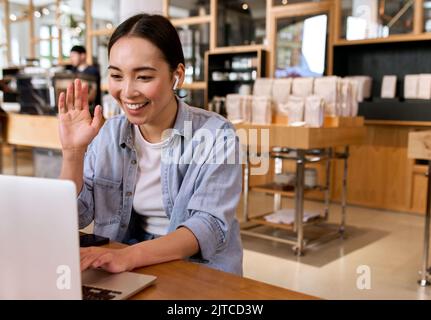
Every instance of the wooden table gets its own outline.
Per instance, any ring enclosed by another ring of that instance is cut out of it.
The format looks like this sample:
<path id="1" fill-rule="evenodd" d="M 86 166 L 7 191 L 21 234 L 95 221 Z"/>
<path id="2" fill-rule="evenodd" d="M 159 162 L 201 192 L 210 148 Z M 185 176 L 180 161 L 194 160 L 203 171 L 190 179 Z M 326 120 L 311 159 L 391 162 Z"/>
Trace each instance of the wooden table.
<path id="1" fill-rule="evenodd" d="M 150 299 L 157 300 L 301 300 L 318 299 L 318 298 L 246 278 L 227 273 L 210 268 L 200 264 L 183 261 L 174 261 L 141 268 L 134 270 L 135 272 L 157 276 L 156 283 L 130 299 L 137 300 Z M 111 243 L 106 247 L 117 248 L 124 247 L 124 245 L 116 243 Z"/>
<path id="2" fill-rule="evenodd" d="M 36 115 L 29 115 L 9 112 L 6 115 L 4 123 L 5 125 L 5 138 L 3 142 L 12 146 L 12 151 L 14 174 L 17 175 L 17 154 L 18 150 L 17 146 L 35 148 L 43 148 L 57 150 L 61 150 L 61 146 L 58 128 L 58 120 L 56 116 Z M 1 153 L 0 157 L 4 157 Z M 2 169 L 0 165 L 0 173 Z"/>
<path id="3" fill-rule="evenodd" d="M 431 131 L 422 131 L 418 132 L 413 132 L 409 133 L 408 150 L 408 157 L 412 159 L 417 159 L 428 160 L 428 181 L 427 200 L 425 218 L 424 235 L 423 262 L 422 260 L 421 279 L 417 282 L 422 286 L 429 286 L 431 283 L 428 279 L 429 273 L 429 267 L 428 263 L 429 257 L 430 235 L 431 215 L 431 167 Z"/>
<path id="4" fill-rule="evenodd" d="M 61 146 L 58 129 L 58 121 L 56 116 L 32 115 L 13 113 L 7 113 L 6 130 L 6 143 L 16 145 L 31 147 L 36 147 L 61 150 Z"/>
<path id="5" fill-rule="evenodd" d="M 332 158 L 344 159 L 344 168 L 342 196 L 342 216 L 339 230 L 326 235 L 325 240 L 344 234 L 346 215 L 347 180 L 347 162 L 349 154 L 349 145 L 362 143 L 366 135 L 366 128 L 362 125 L 335 127 L 310 128 L 306 127 L 292 127 L 277 124 L 261 125 L 242 123 L 236 125 L 236 132 L 242 145 L 246 147 L 247 160 L 245 161 L 243 198 L 244 218 L 245 222 L 241 224 L 243 234 L 269 240 L 277 241 L 293 245 L 293 249 L 297 255 L 303 255 L 305 246 L 320 243 L 323 238 L 308 242 L 304 240 L 304 225 L 303 221 L 304 213 L 304 180 L 305 164 L 322 160 L 326 162 L 326 184 L 318 189 L 325 192 L 325 213 L 321 219 L 313 220 L 313 224 L 326 221 L 328 217 L 330 198 L 329 192 L 330 188 L 330 164 Z M 276 159 L 275 174 L 282 173 L 282 162 L 284 158 L 296 161 L 296 180 L 294 188 L 295 193 L 281 191 L 274 186 L 264 186 L 253 189 L 257 191 L 274 194 L 274 211 L 281 210 L 281 195 L 295 195 L 295 214 L 293 226 L 268 222 L 263 218 L 269 213 L 250 219 L 248 213 L 249 176 L 250 174 L 249 155 L 257 153 L 263 154 L 267 153 Z M 293 239 L 286 239 L 265 234 L 252 230 L 261 225 L 265 225 L 278 228 L 291 230 L 295 233 Z M 344 153 L 338 153 L 333 150 L 337 147 L 345 147 Z M 320 150 L 317 157 L 309 154 L 316 150 Z M 282 148 L 274 153 L 274 147 Z M 294 156 L 288 155 L 295 152 Z"/>

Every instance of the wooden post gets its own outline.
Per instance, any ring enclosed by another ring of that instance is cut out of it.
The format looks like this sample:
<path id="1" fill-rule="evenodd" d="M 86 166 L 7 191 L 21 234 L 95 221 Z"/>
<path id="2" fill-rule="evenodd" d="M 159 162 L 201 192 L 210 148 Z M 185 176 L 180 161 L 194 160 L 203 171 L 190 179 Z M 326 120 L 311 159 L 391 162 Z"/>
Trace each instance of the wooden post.
<path id="1" fill-rule="evenodd" d="M 169 18 L 169 0 L 163 0 L 162 7 L 162 11 L 164 16 Z"/>
<path id="2" fill-rule="evenodd" d="M 56 25 L 58 32 L 58 50 L 59 54 L 58 59 L 58 65 L 61 65 L 63 62 L 63 55 L 62 36 L 61 16 L 60 4 L 60 0 L 56 0 Z"/>
<path id="3" fill-rule="evenodd" d="M 29 0 L 29 17 L 28 15 L 29 20 L 29 24 L 30 44 L 30 58 L 32 59 L 36 58 L 35 47 L 35 42 L 36 44 L 35 38 L 35 34 L 34 15 L 34 9 L 33 0 Z"/>
<path id="4" fill-rule="evenodd" d="M 4 6 L 4 14 L 5 18 L 4 20 L 4 24 L 6 39 L 7 61 L 10 66 L 12 63 L 11 45 L 10 28 L 10 22 L 9 17 L 10 13 L 9 2 L 8 0 L 3 0 Z"/>
<path id="5" fill-rule="evenodd" d="M 92 66 L 93 62 L 93 48 L 92 43 L 93 45 L 92 38 L 92 0 L 85 0 L 85 13 L 86 33 L 86 42 L 87 60 L 87 64 Z"/>
<path id="6" fill-rule="evenodd" d="M 414 7 L 413 29 L 413 34 L 421 34 L 424 30 L 424 15 L 423 4 L 423 0 L 415 0 Z"/>
<path id="7" fill-rule="evenodd" d="M 210 0 L 210 14 L 211 18 L 210 25 L 210 50 L 214 50 L 217 46 L 217 4 L 218 0 Z"/>

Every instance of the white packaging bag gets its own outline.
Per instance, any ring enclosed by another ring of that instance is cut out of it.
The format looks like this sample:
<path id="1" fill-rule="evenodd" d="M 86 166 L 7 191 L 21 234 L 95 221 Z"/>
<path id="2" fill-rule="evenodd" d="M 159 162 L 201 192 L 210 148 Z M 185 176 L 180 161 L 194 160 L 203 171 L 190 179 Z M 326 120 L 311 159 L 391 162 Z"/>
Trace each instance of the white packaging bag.
<path id="1" fill-rule="evenodd" d="M 227 118 L 231 121 L 237 122 L 238 121 L 244 121 L 244 117 L 242 111 L 241 100 L 241 96 L 238 94 L 229 94 L 227 95 L 226 96 L 226 106 Z"/>
<path id="2" fill-rule="evenodd" d="M 421 99 L 431 99 L 431 74 L 421 74 L 419 75 L 418 88 L 418 98 Z"/>
<path id="3" fill-rule="evenodd" d="M 310 95 L 312 95 L 313 91 L 313 88 L 314 78 L 294 78 L 292 84 L 292 95 L 299 97 L 304 97 L 304 98 Z"/>
<path id="4" fill-rule="evenodd" d="M 274 79 L 270 78 L 259 78 L 255 80 L 253 90 L 253 95 L 256 96 L 266 96 L 271 97 L 272 95 L 272 88 Z"/>
<path id="5" fill-rule="evenodd" d="M 269 96 L 253 96 L 252 103 L 252 123 L 257 124 L 271 124 L 272 120 L 272 104 L 271 97 Z"/>
<path id="6" fill-rule="evenodd" d="M 396 92 L 396 88 L 397 76 L 395 75 L 385 75 L 383 78 L 382 82 L 381 93 L 381 98 L 395 98 Z M 430 84 L 430 88 L 431 89 L 431 85 Z M 431 94 L 431 90 L 430 91 Z"/>
<path id="7" fill-rule="evenodd" d="M 358 90 L 359 86 L 358 82 L 354 80 L 350 80 L 351 90 L 351 96 L 350 115 L 352 117 L 356 117 L 358 114 L 359 105 L 358 96 Z"/>
<path id="8" fill-rule="evenodd" d="M 305 105 L 304 120 L 307 126 L 312 127 L 322 127 L 324 122 L 324 101 L 321 97 L 314 95 L 316 96 L 311 96 L 307 97 L 305 101 Z"/>
<path id="9" fill-rule="evenodd" d="M 288 126 L 295 125 L 295 123 L 303 122 L 304 118 L 304 97 L 290 96 L 288 99 L 287 103 L 281 104 L 279 104 L 279 112 L 284 115 L 287 115 L 288 119 Z"/>
<path id="10" fill-rule="evenodd" d="M 286 103 L 291 93 L 292 82 L 292 78 L 284 78 L 282 79 L 274 79 L 272 87 L 272 96 L 273 102 L 277 105 L 281 103 Z"/>
<path id="11" fill-rule="evenodd" d="M 337 82 L 340 78 L 333 76 L 328 77 L 316 78 L 314 82 L 314 95 L 321 97 L 324 101 L 327 107 L 329 115 L 335 114 L 336 107 L 337 101 Z"/>
<path id="12" fill-rule="evenodd" d="M 252 122 L 252 102 L 253 96 L 249 95 L 242 95 L 241 98 L 241 111 L 244 121 L 249 123 Z"/>
<path id="13" fill-rule="evenodd" d="M 369 76 L 348 76 L 350 77 L 345 77 L 345 79 L 353 80 L 357 82 L 358 83 L 357 96 L 357 100 L 358 102 L 362 102 L 363 100 L 371 97 L 372 85 L 372 78 Z"/>
<path id="14" fill-rule="evenodd" d="M 409 75 L 405 75 L 404 80 L 404 98 L 409 99 L 418 99 L 419 75 L 415 75 L 411 74 Z"/>

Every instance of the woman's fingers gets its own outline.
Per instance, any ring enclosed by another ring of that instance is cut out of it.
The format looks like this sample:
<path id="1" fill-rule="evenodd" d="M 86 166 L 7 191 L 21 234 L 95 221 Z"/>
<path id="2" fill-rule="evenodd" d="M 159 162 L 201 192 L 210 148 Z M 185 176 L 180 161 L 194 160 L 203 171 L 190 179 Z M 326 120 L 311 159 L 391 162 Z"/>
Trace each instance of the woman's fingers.
<path id="1" fill-rule="evenodd" d="M 66 95 L 66 106 L 68 110 L 73 110 L 75 109 L 74 104 L 74 98 L 73 94 L 74 88 L 73 83 L 70 83 L 67 88 Z"/>
<path id="2" fill-rule="evenodd" d="M 103 265 L 111 263 L 113 259 L 113 254 L 109 252 L 107 252 L 100 256 L 93 262 L 92 267 L 95 268 L 102 267 L 103 269 Z"/>
<path id="3" fill-rule="evenodd" d="M 81 258 L 80 265 L 81 271 L 83 271 L 89 268 L 94 261 L 96 260 L 98 256 L 92 255 L 90 255 L 83 258 Z"/>
<path id="4" fill-rule="evenodd" d="M 74 107 L 78 110 L 82 110 L 82 97 L 81 99 L 82 93 L 82 85 L 81 80 L 77 79 L 75 79 L 74 84 Z"/>
<path id="5" fill-rule="evenodd" d="M 102 108 L 99 104 L 95 109 L 94 112 L 94 116 L 91 125 L 95 130 L 99 131 L 102 126 L 104 122 L 103 119 Z"/>
<path id="6" fill-rule="evenodd" d="M 88 84 L 84 83 L 82 86 L 82 93 L 81 97 L 82 101 L 81 100 L 82 109 L 87 110 L 89 110 L 88 95 Z"/>
<path id="7" fill-rule="evenodd" d="M 59 96 L 58 104 L 58 108 L 59 114 L 62 114 L 67 113 L 67 109 L 65 103 L 65 93 L 63 92 L 61 92 Z"/>

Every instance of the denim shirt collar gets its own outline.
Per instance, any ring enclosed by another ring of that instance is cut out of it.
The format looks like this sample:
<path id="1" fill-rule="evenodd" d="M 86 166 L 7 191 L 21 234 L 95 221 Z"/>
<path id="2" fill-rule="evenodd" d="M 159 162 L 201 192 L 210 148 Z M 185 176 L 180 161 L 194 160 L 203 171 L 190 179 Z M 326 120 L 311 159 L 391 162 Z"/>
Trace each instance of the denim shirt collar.
<path id="1" fill-rule="evenodd" d="M 184 127 L 186 121 L 191 121 L 191 115 L 190 117 L 189 107 L 187 104 L 176 97 L 178 107 L 177 112 L 176 119 L 172 130 L 172 134 L 175 135 L 185 136 Z M 120 147 L 124 149 L 126 146 L 133 150 L 133 125 L 127 119 L 122 127 L 119 137 L 119 143 Z"/>

